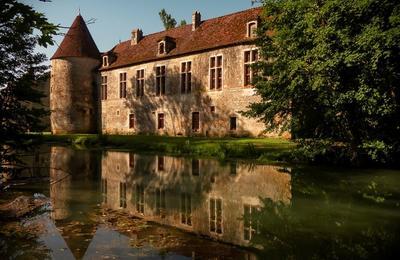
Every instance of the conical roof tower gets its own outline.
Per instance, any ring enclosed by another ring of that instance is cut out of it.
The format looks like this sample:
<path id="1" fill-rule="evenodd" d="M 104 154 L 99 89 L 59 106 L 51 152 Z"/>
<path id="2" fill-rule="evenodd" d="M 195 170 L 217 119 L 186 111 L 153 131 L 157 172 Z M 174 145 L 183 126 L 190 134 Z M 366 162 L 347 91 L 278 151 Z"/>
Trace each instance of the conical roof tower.
<path id="1" fill-rule="evenodd" d="M 100 59 L 100 53 L 90 33 L 82 16 L 78 15 L 69 29 L 62 42 L 57 50 L 51 59 L 55 59 L 69 57 L 88 57 L 98 59 Z"/>
<path id="2" fill-rule="evenodd" d="M 99 73 L 98 69 L 100 65 L 101 55 L 90 33 L 82 16 L 78 14 L 59 47 L 51 59 L 50 103 L 51 115 L 51 128 L 53 134 L 84 133 L 96 133 L 98 130 L 98 111 L 99 107 L 98 90 L 98 83 Z"/>

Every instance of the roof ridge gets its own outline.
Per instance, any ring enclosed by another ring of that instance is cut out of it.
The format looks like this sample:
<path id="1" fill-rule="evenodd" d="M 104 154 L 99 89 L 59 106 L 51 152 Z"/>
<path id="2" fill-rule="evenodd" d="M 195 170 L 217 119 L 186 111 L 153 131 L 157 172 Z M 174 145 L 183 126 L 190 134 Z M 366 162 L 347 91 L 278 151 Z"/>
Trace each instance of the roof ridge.
<path id="1" fill-rule="evenodd" d="M 201 21 L 203 24 L 203 22 L 207 22 L 235 15 L 253 10 L 260 9 L 262 9 L 261 5 L 260 7 L 254 7 L 247 9 L 239 11 L 232 13 L 227 14 L 220 16 L 211 18 Z M 161 31 L 155 32 L 149 34 L 143 35 L 143 38 L 152 36 L 166 32 L 171 32 L 178 29 L 182 29 L 182 27 L 187 27 L 192 26 L 192 24 L 189 24 L 185 25 L 176 27 Z M 115 48 L 116 46 L 130 42 L 130 39 L 123 41 L 115 45 L 111 49 Z"/>

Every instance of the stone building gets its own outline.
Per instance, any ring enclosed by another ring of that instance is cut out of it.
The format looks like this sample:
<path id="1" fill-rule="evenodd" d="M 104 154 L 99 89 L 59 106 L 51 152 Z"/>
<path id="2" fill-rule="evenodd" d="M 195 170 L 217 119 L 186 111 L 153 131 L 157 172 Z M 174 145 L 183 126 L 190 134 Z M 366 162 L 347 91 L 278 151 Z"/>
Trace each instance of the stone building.
<path id="1" fill-rule="evenodd" d="M 256 32 L 262 9 L 254 8 L 224 16 L 203 21 L 199 12 L 193 13 L 193 20 L 191 24 L 144 36 L 141 29 L 134 29 L 129 40 L 120 43 L 110 50 L 101 54 L 101 64 L 99 64 L 100 54 L 81 16 L 77 17 L 56 53 L 52 58 L 51 103 L 52 133 L 96 132 L 96 130 L 105 134 L 155 134 L 177 136 L 183 135 L 222 136 L 230 135 L 245 136 L 257 136 L 264 135 L 265 125 L 253 118 L 247 118 L 241 114 L 251 103 L 259 100 L 251 84 L 255 73 L 251 65 L 258 60 L 259 54 L 255 44 Z"/>

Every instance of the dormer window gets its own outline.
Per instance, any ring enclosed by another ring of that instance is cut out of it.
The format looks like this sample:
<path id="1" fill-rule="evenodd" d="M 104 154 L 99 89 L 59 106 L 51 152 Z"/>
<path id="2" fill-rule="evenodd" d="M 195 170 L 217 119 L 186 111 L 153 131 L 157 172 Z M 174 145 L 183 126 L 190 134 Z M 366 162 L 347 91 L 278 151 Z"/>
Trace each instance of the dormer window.
<path id="1" fill-rule="evenodd" d="M 252 38 L 258 37 L 257 36 L 257 21 L 252 21 L 248 23 L 247 24 L 247 37 Z"/>
<path id="2" fill-rule="evenodd" d="M 108 56 L 103 56 L 103 67 L 107 67 L 109 64 Z"/>
<path id="3" fill-rule="evenodd" d="M 166 53 L 165 46 L 166 46 L 165 41 L 160 41 L 162 42 L 159 42 L 158 50 L 158 54 L 161 55 L 165 54 Z"/>
<path id="4" fill-rule="evenodd" d="M 158 41 L 158 55 L 165 55 L 172 51 L 176 46 L 175 40 L 172 38 L 168 36 L 166 36 L 162 38 Z"/>

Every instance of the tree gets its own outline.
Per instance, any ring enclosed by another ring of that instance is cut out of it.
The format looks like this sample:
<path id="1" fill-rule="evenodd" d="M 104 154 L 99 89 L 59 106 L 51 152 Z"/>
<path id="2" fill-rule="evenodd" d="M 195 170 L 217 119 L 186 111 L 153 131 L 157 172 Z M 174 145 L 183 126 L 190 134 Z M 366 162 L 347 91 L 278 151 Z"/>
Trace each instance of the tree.
<path id="1" fill-rule="evenodd" d="M 184 26 L 187 25 L 187 21 L 185 20 L 181 20 L 180 25 L 180 26 Z"/>
<path id="2" fill-rule="evenodd" d="M 170 15 L 172 14 L 168 14 L 165 9 L 162 9 L 159 13 L 160 18 L 166 30 L 173 28 L 175 28 L 177 23 L 175 19 Z"/>
<path id="3" fill-rule="evenodd" d="M 345 148 L 352 162 L 359 162 L 364 159 L 386 163 L 394 160 L 400 153 L 400 86 L 400 2 L 392 0 L 263 0 L 263 17 L 260 27 L 258 44 L 265 59 L 257 65 L 262 75 L 256 84 L 257 93 L 261 96 L 262 101 L 251 105 L 247 115 L 256 116 L 263 120 L 269 128 L 280 128 L 284 130 L 290 130 L 294 139 L 311 139 L 314 143 L 319 140 L 327 141 L 331 146 Z"/>
<path id="4" fill-rule="evenodd" d="M 40 103 L 41 93 L 35 90 L 35 86 L 45 77 L 47 68 L 43 63 L 46 58 L 43 54 L 35 53 L 35 47 L 38 45 L 45 47 L 53 43 L 52 36 L 56 33 L 57 27 L 47 21 L 43 14 L 36 12 L 29 6 L 14 0 L 3 0 L 0 4 L 0 59 L 1 57 L 0 69 L 0 172 L 6 171 L 8 166 L 16 161 L 16 151 L 28 148 L 32 138 L 24 134 L 33 130 L 40 131 L 42 127 L 40 118 L 48 112 L 31 105 L 34 103 Z"/>

